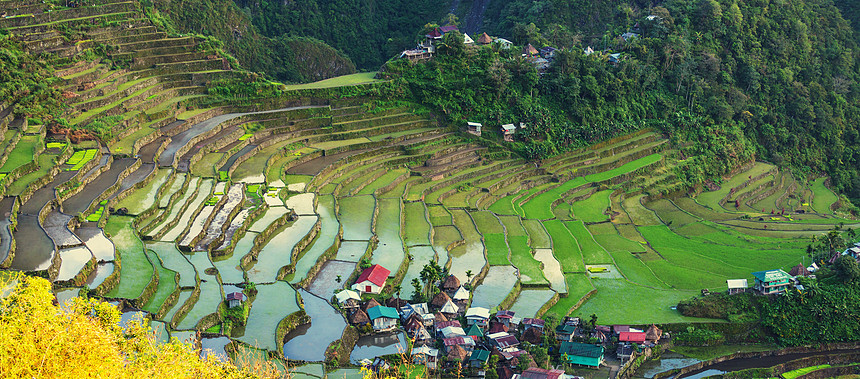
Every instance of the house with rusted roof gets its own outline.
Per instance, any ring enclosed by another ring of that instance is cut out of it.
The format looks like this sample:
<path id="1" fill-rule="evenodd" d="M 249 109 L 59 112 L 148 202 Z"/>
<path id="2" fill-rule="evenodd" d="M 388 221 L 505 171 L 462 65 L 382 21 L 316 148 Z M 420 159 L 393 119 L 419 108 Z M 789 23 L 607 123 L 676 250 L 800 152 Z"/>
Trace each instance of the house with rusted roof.
<path id="1" fill-rule="evenodd" d="M 231 308 L 237 307 L 241 306 L 243 301 L 244 301 L 244 296 L 242 292 L 234 292 L 227 294 L 226 299 L 228 303 L 228 307 Z"/>
<path id="2" fill-rule="evenodd" d="M 566 376 L 564 370 L 556 369 L 552 369 L 550 370 L 537 367 L 531 367 L 524 371 L 520 375 L 521 378 L 526 379 L 565 379 Z"/>
<path id="3" fill-rule="evenodd" d="M 420 346 L 412 349 L 411 353 L 412 359 L 413 364 L 426 366 L 428 369 L 435 370 L 437 366 L 438 350 L 427 346 Z"/>
<path id="4" fill-rule="evenodd" d="M 360 293 L 366 293 L 377 294 L 381 292 L 385 285 L 387 279 L 391 271 L 377 264 L 364 270 L 353 285 L 352 289 Z"/>
<path id="5" fill-rule="evenodd" d="M 533 328 L 537 328 L 541 330 L 543 329 L 545 325 L 545 321 L 543 319 L 535 318 L 524 318 L 521 323 L 523 326 L 524 330 L 527 330 Z"/>

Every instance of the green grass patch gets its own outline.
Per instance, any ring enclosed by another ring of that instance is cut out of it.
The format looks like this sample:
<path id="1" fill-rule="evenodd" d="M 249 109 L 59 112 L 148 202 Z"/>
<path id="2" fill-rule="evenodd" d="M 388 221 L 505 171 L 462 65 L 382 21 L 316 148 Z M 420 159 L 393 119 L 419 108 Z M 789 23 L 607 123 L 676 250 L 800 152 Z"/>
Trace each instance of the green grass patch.
<path id="1" fill-rule="evenodd" d="M 115 246 L 117 254 L 122 262 L 120 273 L 120 282 L 106 297 L 134 299 L 138 298 L 151 279 L 154 272 L 152 265 L 146 257 L 143 244 L 131 226 L 133 218 L 125 216 L 112 216 L 108 220 L 104 229 Z"/>
<path id="2" fill-rule="evenodd" d="M 509 195 L 502 198 L 493 203 L 488 209 L 492 212 L 501 215 L 517 215 L 517 212 L 515 210 L 513 200 L 514 197 L 519 196 L 516 194 L 512 195 Z"/>
<path id="3" fill-rule="evenodd" d="M 217 163 L 224 157 L 225 153 L 210 152 L 203 155 L 200 159 L 191 161 L 190 170 L 192 174 L 196 176 L 212 178 L 212 177 L 216 177 Z"/>
<path id="4" fill-rule="evenodd" d="M 19 196 L 29 185 L 47 174 L 54 165 L 54 159 L 59 156 L 56 154 L 40 154 L 37 159 L 39 167 L 36 171 L 27 174 L 10 183 L 9 187 L 7 188 L 6 195 L 11 196 Z M 0 178 L 1 179 L 6 176 L 4 172 Z"/>
<path id="5" fill-rule="evenodd" d="M 146 136 L 156 132 L 156 130 L 150 127 L 142 127 L 130 135 L 122 139 L 112 146 L 112 152 L 117 153 L 129 154 L 133 154 L 133 147 L 136 141 Z"/>
<path id="6" fill-rule="evenodd" d="M 543 223 L 552 239 L 553 245 L 553 252 L 561 265 L 563 271 L 567 273 L 572 272 L 583 272 L 585 268 L 581 251 L 579 246 L 576 240 L 570 232 L 561 221 L 555 220 L 551 220 Z"/>
<path id="7" fill-rule="evenodd" d="M 49 149 L 53 149 L 55 148 L 60 149 L 66 146 L 67 145 L 66 143 L 54 142 L 50 142 L 46 144 L 46 147 Z"/>
<path id="8" fill-rule="evenodd" d="M 829 214 L 833 214 L 829 207 L 838 201 L 838 197 L 829 189 L 824 184 L 826 178 L 819 178 L 812 183 L 811 188 L 813 192 L 812 206 L 816 212 Z"/>
<path id="9" fill-rule="evenodd" d="M 426 245 L 430 245 L 430 225 L 425 216 L 425 207 L 423 203 L 419 202 L 404 203 L 405 225 L 404 241 L 407 246 Z"/>
<path id="10" fill-rule="evenodd" d="M 408 170 L 404 168 L 400 168 L 396 169 L 386 168 L 388 171 L 383 175 L 367 185 L 358 192 L 359 195 L 369 194 L 373 194 L 379 189 L 393 182 L 397 178 L 401 176 L 406 174 Z"/>
<path id="11" fill-rule="evenodd" d="M 606 190 L 595 193 L 583 200 L 572 203 L 571 206 L 572 211 L 575 218 L 584 222 L 600 222 L 608 220 L 608 216 L 604 213 L 610 206 L 610 196 L 613 190 Z"/>
<path id="12" fill-rule="evenodd" d="M 485 211 L 479 211 L 477 212 L 472 212 L 471 214 L 479 231 L 484 235 L 489 234 L 503 234 L 504 230 L 498 219 L 492 213 Z"/>
<path id="13" fill-rule="evenodd" d="M 0 172 L 8 173 L 19 167 L 24 165 L 32 161 L 35 155 L 36 146 L 40 143 L 40 136 L 28 135 L 21 138 L 10 153 L 4 165 L 0 168 Z"/>
<path id="14" fill-rule="evenodd" d="M 534 248 L 552 248 L 552 240 L 540 221 L 528 219 L 529 220 L 522 220 L 523 225 L 525 228 L 530 239 L 530 246 Z"/>
<path id="15" fill-rule="evenodd" d="M 794 379 L 799 377 L 810 373 L 816 371 L 823 369 L 833 367 L 827 363 L 822 365 L 812 366 L 794 370 L 783 373 L 782 377 L 786 379 Z"/>
<path id="16" fill-rule="evenodd" d="M 176 273 L 163 267 L 156 254 L 152 250 L 146 253 L 159 275 L 159 281 L 156 291 L 148 303 L 143 306 L 143 310 L 154 314 L 158 312 L 160 308 L 171 294 L 172 294 L 176 287 L 175 275 Z"/>
<path id="17" fill-rule="evenodd" d="M 484 234 L 484 239 L 489 265 L 509 265 L 510 263 L 508 259 L 509 249 L 507 242 L 505 240 L 505 235 L 500 233 L 493 233 L 489 234 Z"/>
<path id="18" fill-rule="evenodd" d="M 657 277 L 651 269 L 638 256 L 626 251 L 615 251 L 611 253 L 616 265 L 626 279 L 638 284 L 645 286 L 660 288 L 669 288 L 669 286 Z"/>
<path id="19" fill-rule="evenodd" d="M 79 170 L 90 161 L 95 158 L 99 151 L 98 149 L 88 149 L 82 150 L 75 151 L 71 157 L 65 163 L 73 166 L 66 171 L 75 171 Z"/>
<path id="20" fill-rule="evenodd" d="M 511 236 L 527 236 L 526 232 L 524 228 L 520 222 L 520 218 L 517 216 L 498 216 L 504 226 L 506 234 L 510 237 Z"/>
<path id="21" fill-rule="evenodd" d="M 375 79 L 376 72 L 369 72 L 365 73 L 358 73 L 349 75 L 345 75 L 305 84 L 291 85 L 286 86 L 286 90 L 293 90 L 316 89 L 337 87 L 371 83 L 376 82 L 381 80 Z"/>
<path id="22" fill-rule="evenodd" d="M 576 304 L 588 293 L 594 288 L 586 274 L 580 273 L 565 273 L 565 279 L 568 290 L 567 297 L 561 297 L 557 303 L 547 311 L 547 315 L 551 314 L 556 315 L 560 319 L 567 315 Z"/>
<path id="23" fill-rule="evenodd" d="M 541 268 L 541 262 L 537 261 L 531 253 L 531 249 L 528 244 L 528 236 L 516 236 L 508 235 L 508 243 L 510 247 L 511 255 L 511 263 L 519 269 L 522 282 L 527 284 L 548 283 Z"/>
<path id="24" fill-rule="evenodd" d="M 86 221 L 91 222 L 98 222 L 101 218 L 103 214 L 104 210 L 104 206 L 100 206 L 96 211 L 86 217 Z"/>
<path id="25" fill-rule="evenodd" d="M 597 243 L 581 221 L 571 221 L 563 223 L 570 232 L 572 236 L 576 239 L 579 244 L 584 260 L 586 264 L 607 264 L 612 263 L 611 256 Z"/>
<path id="26" fill-rule="evenodd" d="M 690 291 L 654 289 L 641 286 L 619 279 L 593 279 L 593 284 L 598 291 L 577 310 L 573 314 L 587 319 L 591 314 L 597 314 L 600 324 L 636 324 L 686 322 L 699 322 L 720 321 L 714 320 L 688 317 L 682 316 L 677 310 L 671 309 L 680 301 L 697 295 L 699 291 Z"/>
<path id="27" fill-rule="evenodd" d="M 444 225 L 453 225 L 453 219 L 451 213 L 443 206 L 437 205 L 433 206 L 428 206 L 428 210 L 431 224 L 435 226 Z"/>
<path id="28" fill-rule="evenodd" d="M 116 208 L 126 208 L 129 214 L 135 215 L 140 214 L 154 205 L 158 194 L 163 186 L 170 177 L 171 169 L 160 169 L 152 180 L 144 186 L 135 190 L 128 196 L 117 203 Z"/>

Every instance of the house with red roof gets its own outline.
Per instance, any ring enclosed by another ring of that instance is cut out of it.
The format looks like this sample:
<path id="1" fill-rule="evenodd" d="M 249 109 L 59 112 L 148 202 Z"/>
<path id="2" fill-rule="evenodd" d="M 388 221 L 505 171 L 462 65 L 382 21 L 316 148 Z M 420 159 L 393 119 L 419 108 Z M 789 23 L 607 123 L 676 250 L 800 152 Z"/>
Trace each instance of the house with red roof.
<path id="1" fill-rule="evenodd" d="M 353 285 L 352 289 L 361 293 L 366 293 L 377 294 L 381 292 L 391 271 L 377 264 L 364 270 Z"/>
<path id="2" fill-rule="evenodd" d="M 646 339 L 646 332 L 620 332 L 619 335 L 619 342 L 625 342 L 644 343 Z"/>

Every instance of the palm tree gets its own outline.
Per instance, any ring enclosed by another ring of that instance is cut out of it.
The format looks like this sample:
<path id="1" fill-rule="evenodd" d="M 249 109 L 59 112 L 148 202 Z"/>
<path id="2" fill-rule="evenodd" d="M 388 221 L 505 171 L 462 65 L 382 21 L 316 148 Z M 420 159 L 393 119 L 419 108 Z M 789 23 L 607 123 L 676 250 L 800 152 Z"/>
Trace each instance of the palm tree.
<path id="1" fill-rule="evenodd" d="M 471 278 L 473 275 L 472 270 L 467 270 L 465 273 L 467 277 L 467 282 L 471 283 Z"/>
<path id="2" fill-rule="evenodd" d="M 393 288 L 397 296 L 398 304 L 400 300 L 400 295 L 402 287 L 401 284 L 398 284 L 393 287 Z"/>

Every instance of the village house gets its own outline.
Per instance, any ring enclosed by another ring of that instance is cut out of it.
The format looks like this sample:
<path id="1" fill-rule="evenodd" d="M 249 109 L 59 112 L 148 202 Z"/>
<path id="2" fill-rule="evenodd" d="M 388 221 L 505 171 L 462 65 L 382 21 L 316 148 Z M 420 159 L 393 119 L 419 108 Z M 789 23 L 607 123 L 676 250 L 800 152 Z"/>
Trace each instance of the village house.
<path id="1" fill-rule="evenodd" d="M 475 349 L 471 354 L 469 359 L 469 363 L 471 367 L 476 368 L 480 368 L 484 366 L 487 362 L 490 356 L 490 351 L 482 349 Z"/>
<path id="2" fill-rule="evenodd" d="M 505 124 L 501 126 L 501 130 L 503 134 L 504 138 L 505 141 L 509 142 L 513 142 L 513 138 L 514 134 L 516 131 L 516 127 L 512 124 Z"/>
<path id="3" fill-rule="evenodd" d="M 469 354 L 465 349 L 458 345 L 454 345 L 450 346 L 450 347 L 446 345 L 447 353 L 446 359 L 448 365 L 455 366 L 457 365 L 457 362 L 463 362 L 468 358 Z"/>
<path id="4" fill-rule="evenodd" d="M 421 318 L 425 324 L 429 321 L 431 325 L 433 321 L 433 317 L 429 310 L 427 303 L 422 303 L 410 304 L 408 303 L 400 307 L 400 311 L 401 319 L 406 319 L 410 317 L 414 314 Z"/>
<path id="5" fill-rule="evenodd" d="M 789 272 L 789 276 L 790 275 L 794 277 L 806 277 L 811 275 L 811 274 L 808 269 L 801 264 L 797 264 L 799 265 L 793 267 Z"/>
<path id="6" fill-rule="evenodd" d="M 442 290 L 449 294 L 455 293 L 460 287 L 460 282 L 458 278 L 454 275 L 448 275 L 442 283 Z"/>
<path id="7" fill-rule="evenodd" d="M 345 290 L 338 292 L 335 296 L 341 308 L 348 309 L 359 308 L 361 299 L 357 292 L 350 290 Z"/>
<path id="8" fill-rule="evenodd" d="M 748 286 L 747 279 L 728 279 L 727 282 L 728 290 L 728 294 L 732 294 L 743 293 L 747 290 Z"/>
<path id="9" fill-rule="evenodd" d="M 532 57 L 537 56 L 539 55 L 539 51 L 530 43 L 524 48 L 524 51 L 523 56 L 528 57 Z"/>
<path id="10" fill-rule="evenodd" d="M 522 334 L 520 339 L 524 342 L 527 342 L 536 345 L 540 345 L 542 342 L 542 329 L 535 327 L 526 329 Z"/>
<path id="11" fill-rule="evenodd" d="M 434 327 L 437 337 L 439 337 L 443 336 L 442 330 L 446 328 L 454 326 L 462 328 L 460 323 L 458 320 L 454 320 L 446 321 L 448 320 L 444 321 L 440 321 L 436 322 Z"/>
<path id="12" fill-rule="evenodd" d="M 573 325 L 567 324 L 561 324 L 556 327 L 555 333 L 556 331 L 556 339 L 559 341 L 568 342 L 572 341 L 575 333 L 578 327 Z"/>
<path id="13" fill-rule="evenodd" d="M 464 39 L 464 44 L 467 45 L 474 45 L 475 43 L 475 42 L 468 34 L 464 33 L 463 35 Z"/>
<path id="14" fill-rule="evenodd" d="M 499 310 L 494 316 L 494 320 L 504 325 L 509 328 L 512 320 L 515 316 L 515 312 L 508 310 Z"/>
<path id="15" fill-rule="evenodd" d="M 374 331 L 378 332 L 391 330 L 397 327 L 397 323 L 399 319 L 399 315 L 395 308 L 383 306 L 376 306 L 368 310 L 368 315 L 372 323 Z"/>
<path id="16" fill-rule="evenodd" d="M 229 308 L 241 307 L 244 300 L 244 296 L 242 292 L 232 292 L 227 295 L 226 298 L 228 305 Z"/>
<path id="17" fill-rule="evenodd" d="M 646 341 L 646 332 L 620 332 L 618 338 L 619 342 L 628 342 L 641 344 Z"/>
<path id="18" fill-rule="evenodd" d="M 389 274 L 391 271 L 377 264 L 364 270 L 353 285 L 352 289 L 360 293 L 364 293 L 377 294 L 381 292 L 384 287 Z"/>
<path id="19" fill-rule="evenodd" d="M 452 325 L 444 328 L 440 330 L 440 332 L 443 338 L 461 337 L 466 336 L 466 332 L 461 327 Z"/>
<path id="20" fill-rule="evenodd" d="M 514 44 L 510 41 L 502 38 L 497 38 L 493 40 L 493 43 L 498 45 L 500 47 L 499 48 L 507 50 L 512 48 Z"/>
<path id="21" fill-rule="evenodd" d="M 445 338 L 442 340 L 447 352 L 449 352 L 456 347 L 458 347 L 470 351 L 474 349 L 475 341 L 471 338 L 463 336 L 455 336 L 457 337 Z"/>
<path id="22" fill-rule="evenodd" d="M 486 327 L 489 320 L 490 314 L 489 309 L 481 307 L 472 307 L 466 310 L 465 317 L 468 325 L 477 325 L 482 327 Z"/>
<path id="23" fill-rule="evenodd" d="M 450 317 L 455 317 L 458 315 L 459 311 L 459 307 L 449 298 L 445 305 L 440 309 L 440 312 L 449 316 Z"/>
<path id="24" fill-rule="evenodd" d="M 520 344 L 516 337 L 508 333 L 495 333 L 487 335 L 490 340 L 491 344 L 497 348 L 501 351 L 510 351 L 517 348 L 516 347 Z"/>
<path id="25" fill-rule="evenodd" d="M 437 368 L 438 350 L 427 346 L 414 347 L 411 352 L 412 358 L 412 363 L 418 365 L 423 365 L 429 369 L 434 370 Z"/>
<path id="26" fill-rule="evenodd" d="M 483 329 L 476 324 L 472 324 L 466 331 L 466 335 L 470 337 L 477 342 L 482 340 L 484 338 L 484 334 Z"/>
<path id="27" fill-rule="evenodd" d="M 361 327 L 368 325 L 370 325 L 370 319 L 367 313 L 363 310 L 359 309 L 356 309 L 347 317 L 350 324 Z"/>
<path id="28" fill-rule="evenodd" d="M 413 314 L 404 324 L 404 329 L 408 335 L 412 338 L 418 343 L 428 341 L 432 339 L 432 335 L 428 332 L 421 319 L 419 315 Z"/>
<path id="29" fill-rule="evenodd" d="M 492 44 L 493 40 L 486 32 L 481 35 L 477 41 L 478 44 L 483 45 L 485 45 Z"/>
<path id="30" fill-rule="evenodd" d="M 545 321 L 543 319 L 535 318 L 525 318 L 522 320 L 522 324 L 525 331 L 526 331 L 532 328 L 536 328 L 542 331 L 545 325 Z"/>
<path id="31" fill-rule="evenodd" d="M 559 350 L 563 357 L 566 357 L 567 363 L 593 367 L 599 367 L 604 358 L 604 350 L 603 346 L 579 343 L 575 342 L 562 342 Z"/>
<path id="32" fill-rule="evenodd" d="M 546 59 L 553 59 L 555 56 L 558 49 L 555 48 L 550 46 L 547 46 L 540 49 L 540 56 Z"/>
<path id="33" fill-rule="evenodd" d="M 659 341 L 662 338 L 663 332 L 662 330 L 656 327 L 657 326 L 653 324 L 645 331 L 646 337 L 646 341 L 649 341 L 655 343 Z"/>
<path id="34" fill-rule="evenodd" d="M 464 302 L 469 300 L 470 296 L 470 294 L 468 290 L 461 286 L 454 294 L 452 298 L 456 302 Z"/>
<path id="35" fill-rule="evenodd" d="M 763 271 L 751 273 L 755 278 L 755 282 L 754 286 L 755 290 L 764 295 L 776 294 L 780 294 L 786 291 L 791 284 L 792 277 L 787 273 L 780 269 Z"/>
<path id="36" fill-rule="evenodd" d="M 468 133 L 472 134 L 476 136 L 481 136 L 482 130 L 482 125 L 481 123 L 471 122 L 467 122 Z"/>
<path id="37" fill-rule="evenodd" d="M 537 367 L 531 367 L 524 371 L 520 374 L 520 378 L 525 379 L 566 379 L 567 375 L 565 374 L 564 370 L 556 369 L 552 369 L 550 370 Z"/>

